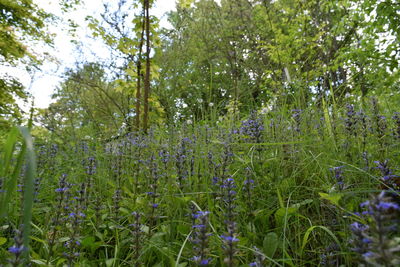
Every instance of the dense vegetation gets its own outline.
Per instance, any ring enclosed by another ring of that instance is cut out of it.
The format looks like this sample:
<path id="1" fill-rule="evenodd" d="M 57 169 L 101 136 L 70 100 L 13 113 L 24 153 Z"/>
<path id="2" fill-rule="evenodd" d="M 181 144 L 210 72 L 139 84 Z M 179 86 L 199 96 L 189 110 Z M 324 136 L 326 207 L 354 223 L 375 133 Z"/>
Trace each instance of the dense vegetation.
<path id="1" fill-rule="evenodd" d="M 78 62 L 76 68 L 67 70 L 63 81 L 54 91 L 55 102 L 46 109 L 32 109 L 29 118 L 23 117 L 14 99 L 28 96 L 18 80 L 5 77 L 0 81 L 4 89 L 0 95 L 1 132 L 6 133 L 0 140 L 0 266 L 336 266 L 400 266 L 400 230 L 397 225 L 400 212 L 400 161 L 399 58 L 400 7 L 396 1 L 329 1 L 279 0 L 275 1 L 221 0 L 178 1 L 176 10 L 169 13 L 170 29 L 161 28 L 151 13 L 154 0 L 107 3 L 99 16 L 87 17 L 88 26 L 96 38 L 103 40 L 110 50 L 109 61 Z M 54 23 L 55 19 L 28 0 L 17 2 L 0 0 L 1 20 L 0 49 L 2 63 L 36 68 L 41 62 L 24 48 L 34 40 L 51 44 L 51 35 L 45 34 L 46 23 Z M 60 5 L 66 13 L 82 2 L 78 1 L 60 1 Z M 15 51 L 4 42 L 14 42 Z"/>

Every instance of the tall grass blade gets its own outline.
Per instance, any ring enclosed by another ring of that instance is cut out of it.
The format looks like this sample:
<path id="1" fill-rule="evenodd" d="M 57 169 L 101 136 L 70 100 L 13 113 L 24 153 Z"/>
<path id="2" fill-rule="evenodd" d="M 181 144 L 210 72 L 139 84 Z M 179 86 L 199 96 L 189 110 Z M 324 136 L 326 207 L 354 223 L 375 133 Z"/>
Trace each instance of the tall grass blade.
<path id="1" fill-rule="evenodd" d="M 29 248 L 29 238 L 31 227 L 32 211 L 34 199 L 34 181 L 36 174 L 36 159 L 34 150 L 33 141 L 28 128 L 26 127 L 18 127 L 22 136 L 24 141 L 24 145 L 26 149 L 26 170 L 24 178 L 24 187 L 23 210 L 23 221 L 24 226 L 23 237 L 23 243 L 25 248 Z M 29 258 L 29 251 L 25 249 L 25 257 Z"/>
<path id="2" fill-rule="evenodd" d="M 28 128 L 26 127 L 13 127 L 10 132 L 4 147 L 4 155 L 1 162 L 0 176 L 5 178 L 5 193 L 0 196 L 0 218 L 5 217 L 8 213 L 9 207 L 12 202 L 13 195 L 15 194 L 19 175 L 21 174 L 21 170 L 25 162 L 26 164 L 26 168 L 23 181 L 24 188 L 22 216 L 23 232 L 23 244 L 25 248 L 29 247 L 29 238 L 31 226 L 32 211 L 34 196 L 34 181 L 36 174 L 36 162 L 33 141 Z M 22 137 L 23 142 L 19 152 L 18 150 L 17 160 L 14 166 L 12 166 L 12 157 L 15 152 L 19 133 Z M 28 263 L 29 250 L 27 249 L 23 251 Z"/>

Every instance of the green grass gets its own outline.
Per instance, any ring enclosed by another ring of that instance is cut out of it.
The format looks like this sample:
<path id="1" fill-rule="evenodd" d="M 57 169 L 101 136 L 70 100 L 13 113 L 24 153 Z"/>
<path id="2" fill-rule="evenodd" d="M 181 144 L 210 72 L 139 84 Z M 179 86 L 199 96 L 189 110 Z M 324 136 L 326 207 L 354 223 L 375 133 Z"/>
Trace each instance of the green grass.
<path id="1" fill-rule="evenodd" d="M 240 128 L 240 121 L 230 121 L 207 127 L 200 122 L 194 126 L 180 125 L 170 129 L 157 128 L 148 135 L 134 140 L 121 139 L 118 148 L 111 152 L 105 150 L 113 146 L 98 140 L 74 140 L 69 144 L 58 144 L 57 153 L 51 151 L 51 143 L 36 145 L 36 157 L 33 151 L 33 145 L 27 129 L 20 128 L 21 138 L 16 128 L 12 130 L 2 150 L 1 177 L 5 178 L 5 192 L 1 193 L 0 248 L 0 265 L 13 257 L 7 250 L 14 244 L 12 230 L 24 223 L 24 245 L 30 245 L 29 260 L 37 265 L 64 266 L 194 266 L 191 213 L 196 210 L 210 211 L 207 229 L 210 234 L 207 255 L 211 260 L 211 266 L 226 266 L 222 236 L 227 232 L 226 218 L 227 206 L 222 194 L 224 189 L 213 183 L 213 176 L 223 180 L 231 176 L 235 181 L 235 231 L 240 241 L 235 244 L 235 266 L 247 266 L 257 255 L 264 259 L 264 266 L 317 266 L 321 264 L 321 254 L 328 254 L 328 259 L 344 266 L 357 266 L 361 259 L 351 250 L 349 225 L 354 221 L 367 222 L 353 212 L 360 211 L 359 204 L 380 190 L 382 181 L 373 161 L 389 159 L 390 165 L 395 171 L 399 161 L 399 140 L 390 133 L 394 126 L 388 119 L 388 127 L 383 136 L 377 136 L 371 118 L 364 143 L 362 124 L 356 124 L 355 135 L 349 134 L 340 118 L 345 116 L 345 110 L 338 110 L 334 117 L 326 108 L 311 108 L 301 113 L 300 132 L 294 131 L 295 122 L 289 110 L 281 112 L 274 111 L 262 116 L 265 128 L 259 144 L 252 142 L 249 137 L 231 130 Z M 142 213 L 142 228 L 139 257 L 135 258 L 133 246 L 135 235 L 132 231 L 133 211 Z M 330 168 L 343 165 L 344 189 L 340 190 Z M 68 189 L 60 202 L 59 181 L 63 174 L 67 175 Z M 67 241 L 80 241 L 69 250 L 78 253 L 70 260 L 65 255 Z M 89 157 L 96 158 L 96 172 L 92 175 L 86 174 Z M 178 169 L 175 156 L 183 148 L 186 156 Z M 247 179 L 255 180 L 250 195 L 244 186 Z M 370 168 L 366 169 L 361 154 L 368 151 Z M 170 156 L 165 164 L 159 154 L 166 150 Z M 16 192 L 17 184 L 24 184 L 23 194 Z M 38 169 L 35 173 L 35 156 L 38 162 Z M 40 180 L 40 186 L 35 185 L 34 179 Z M 81 212 L 86 216 L 70 216 Z M 27 165 L 25 173 L 21 171 L 23 165 Z M 156 198 L 146 192 L 156 192 Z M 369 117 L 373 117 L 372 111 L 367 110 Z M 157 208 L 150 207 L 155 201 Z M 181 141 L 189 137 L 191 141 Z M 61 220 L 53 221 L 58 216 Z"/>

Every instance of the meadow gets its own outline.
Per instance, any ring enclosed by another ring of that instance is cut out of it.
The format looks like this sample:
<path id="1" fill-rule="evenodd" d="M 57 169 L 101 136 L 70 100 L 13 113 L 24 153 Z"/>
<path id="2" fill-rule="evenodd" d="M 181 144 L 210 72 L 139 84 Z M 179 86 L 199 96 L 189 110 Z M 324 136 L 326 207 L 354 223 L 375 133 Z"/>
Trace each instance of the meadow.
<path id="1" fill-rule="evenodd" d="M 0 265 L 9 266 L 279 266 L 399 266 L 399 175 L 400 115 L 383 101 L 379 103 L 375 98 L 367 99 L 364 105 L 348 97 L 344 106 L 315 105 L 304 109 L 282 109 L 255 111 L 245 118 L 235 114 L 227 115 L 219 121 L 191 121 L 172 126 L 153 127 L 147 134 L 132 132 L 106 140 L 87 135 L 67 145 L 50 139 L 45 142 L 32 141 L 28 128 L 14 128 L 1 148 L 0 187 L 1 212 L 0 225 Z"/>

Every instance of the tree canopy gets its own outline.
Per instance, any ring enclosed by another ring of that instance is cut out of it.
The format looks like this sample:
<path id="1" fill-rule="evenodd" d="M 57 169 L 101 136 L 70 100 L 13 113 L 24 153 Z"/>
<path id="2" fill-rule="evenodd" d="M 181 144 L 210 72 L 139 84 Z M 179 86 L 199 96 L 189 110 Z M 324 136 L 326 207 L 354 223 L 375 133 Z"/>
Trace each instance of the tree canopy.
<path id="1" fill-rule="evenodd" d="M 61 112 L 67 103 L 74 103 L 76 114 L 85 112 L 86 119 L 79 115 L 80 124 L 99 127 L 98 120 L 110 121 L 96 130 L 110 136 L 126 126 L 126 131 L 138 130 L 154 123 L 174 123 L 180 120 L 209 119 L 237 112 L 247 112 L 254 109 L 275 108 L 284 105 L 297 108 L 340 102 L 347 95 L 364 98 L 369 95 L 389 94 L 399 89 L 399 73 L 398 66 L 400 55 L 398 2 L 391 0 L 382 1 L 328 0 L 285 0 L 269 1 L 247 0 L 200 0 L 178 1 L 176 8 L 167 15 L 170 25 L 167 29 L 159 26 L 159 19 L 152 15 L 152 10 L 158 1 L 143 0 L 129 1 L 122 0 L 115 2 L 106 2 L 99 9 L 99 15 L 87 16 L 87 26 L 94 37 L 109 47 L 109 62 L 83 62 L 77 70 L 69 70 L 54 96 L 57 101 L 46 113 Z M 41 61 L 29 47 L 32 41 L 51 44 L 51 37 L 46 30 L 46 23 L 51 22 L 52 16 L 40 9 L 31 1 L 8 1 L 2 0 L 0 48 L 3 64 L 15 64 L 23 59 L 37 65 Z M 21 84 L 16 80 L 5 76 L 1 79 L 0 111 L 8 117 L 21 118 L 15 103 L 15 97 L 25 98 L 26 94 Z M 66 11 L 80 1 L 60 1 Z M 95 101 L 97 110 L 92 110 Z"/>

